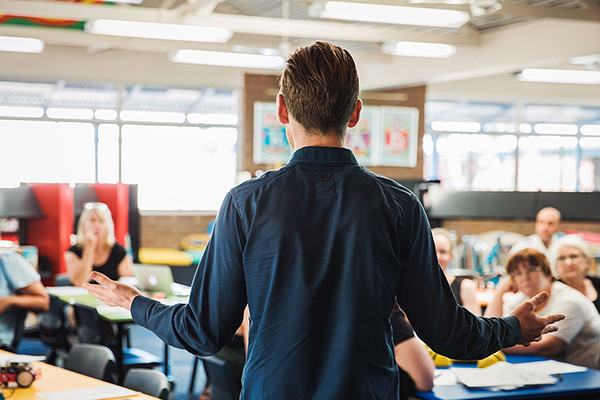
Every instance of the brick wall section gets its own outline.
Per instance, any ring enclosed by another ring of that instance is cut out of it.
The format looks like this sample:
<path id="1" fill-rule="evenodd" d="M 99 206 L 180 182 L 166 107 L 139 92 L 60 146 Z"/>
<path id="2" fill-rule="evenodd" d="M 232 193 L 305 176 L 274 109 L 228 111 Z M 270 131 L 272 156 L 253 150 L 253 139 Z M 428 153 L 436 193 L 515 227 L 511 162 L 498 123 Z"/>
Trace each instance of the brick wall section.
<path id="1" fill-rule="evenodd" d="M 208 226 L 211 220 L 215 218 L 215 215 L 168 215 L 164 216 L 147 215 L 141 216 L 140 223 L 141 238 L 140 241 L 140 247 L 180 249 L 180 242 L 183 237 L 190 234 L 207 232 Z"/>

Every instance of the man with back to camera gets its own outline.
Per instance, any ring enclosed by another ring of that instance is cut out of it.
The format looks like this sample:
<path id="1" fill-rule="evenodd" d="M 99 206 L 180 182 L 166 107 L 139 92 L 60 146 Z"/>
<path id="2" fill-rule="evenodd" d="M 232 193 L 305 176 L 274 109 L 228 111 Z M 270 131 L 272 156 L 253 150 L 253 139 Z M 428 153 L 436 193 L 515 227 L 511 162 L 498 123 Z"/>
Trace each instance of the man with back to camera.
<path id="1" fill-rule="evenodd" d="M 396 296 L 418 335 L 435 351 L 454 358 L 476 359 L 517 343 L 527 344 L 556 327 L 549 325 L 564 316 L 537 317 L 532 311 L 547 297 L 547 293 L 520 305 L 509 318 L 478 318 L 457 304 L 438 262 L 427 218 L 419 201 L 410 191 L 389 179 L 374 174 L 359 165 L 350 150 L 343 148 L 346 128 L 357 124 L 362 106 L 357 71 L 348 51 L 325 42 L 315 42 L 290 54 L 280 80 L 280 92 L 277 96 L 277 115 L 295 152 L 286 166 L 234 187 L 224 199 L 210 240 L 193 281 L 189 304 L 167 307 L 130 288 L 92 272 L 92 278 L 103 286 L 84 285 L 108 304 L 130 308 L 135 322 L 152 330 L 167 343 L 199 355 L 213 354 L 230 341 L 239 325 L 247 302 L 250 314 L 249 342 L 241 399 L 398 399 L 398 370 L 395 364 L 390 317 Z"/>
<path id="2" fill-rule="evenodd" d="M 525 248 L 532 248 L 545 254 L 548 259 L 550 259 L 550 252 L 549 250 L 552 244 L 557 237 L 560 229 L 561 218 L 561 214 L 559 210 L 553 207 L 544 207 L 537 212 L 534 228 L 535 233 L 520 240 L 512 246 L 510 253 L 512 254 Z"/>

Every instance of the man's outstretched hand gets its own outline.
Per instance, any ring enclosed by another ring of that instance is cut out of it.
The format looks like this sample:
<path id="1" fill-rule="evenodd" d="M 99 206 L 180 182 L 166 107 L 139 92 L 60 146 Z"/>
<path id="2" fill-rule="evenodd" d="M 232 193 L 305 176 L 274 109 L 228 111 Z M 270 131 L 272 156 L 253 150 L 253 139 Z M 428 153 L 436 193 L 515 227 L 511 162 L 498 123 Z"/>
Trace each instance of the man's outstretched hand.
<path id="1" fill-rule="evenodd" d="M 515 316 L 519 320 L 521 327 L 521 336 L 518 343 L 527 346 L 533 341 L 537 341 L 541 340 L 542 335 L 546 333 L 557 331 L 558 327 L 552 324 L 565 318 L 564 314 L 555 314 L 542 317 L 536 315 L 534 311 L 540 305 L 546 301 L 549 296 L 547 292 L 542 292 L 519 305 L 511 314 Z"/>
<path id="2" fill-rule="evenodd" d="M 95 271 L 91 273 L 91 279 L 99 283 L 97 284 L 84 283 L 82 286 L 86 288 L 90 293 L 101 300 L 106 304 L 110 306 L 120 306 L 130 310 L 133 300 L 136 296 L 141 295 L 140 291 L 133 287 L 110 279 L 104 274 Z"/>

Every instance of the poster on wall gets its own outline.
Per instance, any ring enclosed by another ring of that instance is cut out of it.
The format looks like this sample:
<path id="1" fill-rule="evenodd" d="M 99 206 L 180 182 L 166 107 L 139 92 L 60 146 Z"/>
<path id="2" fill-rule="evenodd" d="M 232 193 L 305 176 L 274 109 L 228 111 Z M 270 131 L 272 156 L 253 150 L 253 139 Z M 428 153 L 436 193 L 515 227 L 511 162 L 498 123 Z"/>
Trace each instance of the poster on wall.
<path id="1" fill-rule="evenodd" d="M 377 121 L 377 114 L 379 110 L 375 107 L 369 106 L 364 106 L 362 110 L 359 122 L 355 127 L 347 129 L 347 132 L 345 140 L 345 146 L 353 152 L 358 162 L 362 165 L 373 165 L 374 143 L 375 132 L 377 131 L 376 125 Z"/>
<path id="2" fill-rule="evenodd" d="M 292 152 L 291 147 L 287 140 L 285 132 L 285 126 L 276 119 L 276 103 L 254 102 L 254 126 L 253 139 L 254 143 L 253 150 L 253 160 L 255 164 L 284 164 L 288 162 Z"/>
<path id="3" fill-rule="evenodd" d="M 377 165 L 411 167 L 415 167 L 417 162 L 419 109 L 415 108 L 397 107 L 381 107 L 381 145 L 378 152 Z"/>

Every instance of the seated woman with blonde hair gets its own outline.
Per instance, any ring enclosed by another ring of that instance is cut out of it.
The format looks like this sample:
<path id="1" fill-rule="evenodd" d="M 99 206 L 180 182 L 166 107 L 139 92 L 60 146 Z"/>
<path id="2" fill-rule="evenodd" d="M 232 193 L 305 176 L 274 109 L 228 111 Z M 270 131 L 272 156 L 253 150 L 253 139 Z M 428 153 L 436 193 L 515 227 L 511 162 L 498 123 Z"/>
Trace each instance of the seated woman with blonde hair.
<path id="1" fill-rule="evenodd" d="M 579 235 L 566 235 L 555 241 L 551 249 L 551 256 L 554 263 L 555 270 L 560 280 L 583 294 L 594 303 L 596 309 L 600 311 L 600 277 L 590 276 L 589 272 L 593 262 L 592 255 L 588 245 Z"/>
<path id="2" fill-rule="evenodd" d="M 549 294 L 548 299 L 536 308 L 535 313 L 541 316 L 557 313 L 565 314 L 566 318 L 556 323 L 558 330 L 542 336 L 540 340 L 532 343 L 527 347 L 519 345 L 502 350 L 509 354 L 532 354 L 551 358 L 591 368 L 600 368 L 600 316 L 592 303 L 582 294 L 576 290 L 554 279 L 546 255 L 536 250 L 527 248 L 514 253 L 507 261 L 507 268 L 508 277 L 500 281 L 493 299 L 486 309 L 485 316 L 506 316 L 518 305 L 543 291 Z M 518 292 L 505 299 L 505 295 L 513 289 Z"/>
<path id="3" fill-rule="evenodd" d="M 77 243 L 66 251 L 64 255 L 67 268 L 68 275 L 72 285 L 79 286 L 89 281 L 91 271 L 99 271 L 115 281 L 124 276 L 132 276 L 132 260 L 123 247 L 115 242 L 114 226 L 110 210 L 106 204 L 94 202 L 95 203 L 85 203 L 77 227 Z"/>

